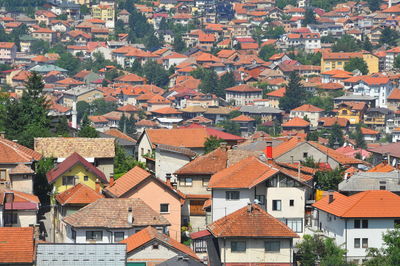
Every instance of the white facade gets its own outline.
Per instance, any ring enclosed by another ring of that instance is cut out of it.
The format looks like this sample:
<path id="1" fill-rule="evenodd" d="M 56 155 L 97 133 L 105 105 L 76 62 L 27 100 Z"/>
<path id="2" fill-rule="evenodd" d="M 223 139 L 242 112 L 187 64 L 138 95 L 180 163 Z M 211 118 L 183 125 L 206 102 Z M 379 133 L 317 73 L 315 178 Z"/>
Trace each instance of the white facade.
<path id="1" fill-rule="evenodd" d="M 124 239 L 135 233 L 141 229 L 142 228 L 134 229 L 108 229 L 106 230 L 102 228 L 89 228 L 91 229 L 78 228 L 72 229 L 70 225 L 66 225 L 66 230 L 62 231 L 67 235 L 62 236 L 66 243 L 116 243 L 115 238 L 115 232 L 123 232 L 124 234 Z M 101 239 L 95 240 L 93 240 L 87 239 L 87 231 L 93 232 L 91 231 L 101 232 Z M 74 229 L 76 236 L 74 240 L 73 231 Z"/>
<path id="2" fill-rule="evenodd" d="M 369 85 L 362 81 L 361 82 L 354 86 L 354 95 L 360 95 L 374 97 L 376 100 L 376 107 L 387 107 L 387 98 L 390 94 L 393 89 L 393 86 L 391 82 L 389 82 L 386 84 L 373 85 Z"/>
<path id="3" fill-rule="evenodd" d="M 158 241 L 151 241 L 151 242 L 137 249 L 132 251 L 127 254 L 127 261 L 142 262 L 150 261 L 153 262 L 161 262 L 169 259 L 174 257 L 178 255 L 183 255 L 183 254 L 171 249 L 160 242 Z"/>
<path id="4" fill-rule="evenodd" d="M 240 92 L 230 91 L 226 91 L 226 101 L 229 102 L 233 102 L 233 105 L 238 106 L 242 106 L 251 103 L 253 103 L 253 101 L 258 99 L 262 99 L 262 91 L 258 92 Z"/>
<path id="5" fill-rule="evenodd" d="M 316 112 L 298 111 L 293 111 L 293 109 L 290 113 L 290 118 L 299 117 L 303 119 L 306 117 L 308 118 L 310 122 L 312 127 L 317 127 L 318 125 L 318 120 L 319 120 L 321 116 L 321 112 Z"/>
<path id="6" fill-rule="evenodd" d="M 395 222 L 395 218 L 382 218 L 374 219 L 370 218 L 350 219 L 346 219 L 338 217 L 320 210 L 316 210 L 316 215 L 317 217 L 315 225 L 318 229 L 325 233 L 326 235 L 335 239 L 336 244 L 341 246 L 348 251 L 347 254 L 348 261 L 363 260 L 367 254 L 367 248 L 381 248 L 384 243 L 382 239 L 382 235 L 391 229 L 394 229 Z M 355 228 L 355 220 L 360 220 L 360 228 Z M 368 222 L 367 228 L 363 228 L 363 220 L 369 221 Z"/>
<path id="7" fill-rule="evenodd" d="M 138 161 L 142 162 L 146 162 L 146 160 L 143 156 L 147 154 L 151 154 L 153 149 L 149 138 L 148 137 L 147 133 L 144 133 L 142 137 L 138 143 Z"/>
<path id="8" fill-rule="evenodd" d="M 189 162 L 190 162 L 190 158 L 188 156 L 174 152 L 167 151 L 165 150 L 161 150 L 158 148 L 156 148 L 155 153 L 155 176 L 165 181 L 166 174 L 172 174 L 179 169 L 185 165 Z"/>

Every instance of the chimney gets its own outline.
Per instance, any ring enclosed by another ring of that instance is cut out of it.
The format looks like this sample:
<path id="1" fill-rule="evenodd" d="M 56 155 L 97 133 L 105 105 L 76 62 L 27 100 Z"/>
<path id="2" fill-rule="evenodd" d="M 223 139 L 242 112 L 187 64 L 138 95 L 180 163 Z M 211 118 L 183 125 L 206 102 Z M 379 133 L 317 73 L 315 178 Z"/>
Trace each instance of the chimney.
<path id="1" fill-rule="evenodd" d="M 133 216 L 132 207 L 129 207 L 128 210 L 128 216 L 127 220 L 129 224 L 133 224 Z"/>
<path id="2" fill-rule="evenodd" d="M 328 197 L 328 202 L 329 204 L 333 202 L 334 201 L 334 197 L 333 192 L 334 191 L 330 190 L 328 192 L 329 199 Z"/>
<path id="3" fill-rule="evenodd" d="M 0 138 L 3 138 L 4 140 L 5 136 L 5 131 L 1 131 L 0 134 Z"/>
<path id="4" fill-rule="evenodd" d="M 95 191 L 99 193 L 100 193 L 101 188 L 99 179 L 96 179 L 95 184 Z"/>
<path id="5" fill-rule="evenodd" d="M 265 153 L 267 160 L 272 159 L 272 142 L 269 141 L 265 144 L 267 144 L 265 149 Z"/>
<path id="6" fill-rule="evenodd" d="M 227 142 L 221 142 L 220 144 L 220 148 L 225 151 L 227 151 Z"/>
<path id="7" fill-rule="evenodd" d="M 113 186 L 115 181 L 113 173 L 111 173 L 110 176 L 109 182 L 109 186 Z"/>
<path id="8" fill-rule="evenodd" d="M 171 180 L 171 175 L 172 174 L 168 173 L 166 175 L 166 184 L 171 187 L 172 187 Z"/>
<path id="9" fill-rule="evenodd" d="M 252 211 L 252 204 L 249 202 L 247 206 L 247 210 L 250 214 Z"/>

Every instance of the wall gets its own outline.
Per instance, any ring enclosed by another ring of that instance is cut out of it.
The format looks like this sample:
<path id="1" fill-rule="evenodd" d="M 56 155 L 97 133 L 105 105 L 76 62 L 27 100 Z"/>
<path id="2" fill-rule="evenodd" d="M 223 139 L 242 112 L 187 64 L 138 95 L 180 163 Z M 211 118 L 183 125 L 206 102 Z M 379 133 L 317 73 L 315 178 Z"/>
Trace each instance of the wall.
<path id="1" fill-rule="evenodd" d="M 22 177 L 25 175 L 11 175 L 11 182 L 12 180 L 11 187 L 12 189 L 18 191 L 32 194 L 33 192 L 33 186 L 32 175 L 27 175 L 27 178 L 25 179 Z"/>
<path id="2" fill-rule="evenodd" d="M 283 187 L 268 187 L 267 190 L 267 196 L 266 198 L 267 204 L 266 208 L 267 212 L 277 218 L 304 218 L 305 212 L 304 210 L 305 206 L 305 192 L 303 188 Z M 272 200 L 281 200 L 281 211 L 272 211 Z M 289 201 L 294 199 L 294 206 L 289 206 Z"/>
<path id="3" fill-rule="evenodd" d="M 177 178 L 177 188 L 182 192 L 186 194 L 211 194 L 211 190 L 208 189 L 207 186 L 203 186 L 203 179 L 211 180 L 210 179 L 211 175 L 179 175 Z M 179 181 L 187 177 L 192 179 L 192 186 L 181 186 Z"/>
<path id="4" fill-rule="evenodd" d="M 76 234 L 76 243 L 91 243 L 88 241 L 86 241 L 86 231 L 101 231 L 103 232 L 103 236 L 102 241 L 98 241 L 94 243 L 114 243 L 114 239 L 113 236 L 114 232 L 124 232 L 124 239 L 128 238 L 128 237 L 136 232 L 136 230 L 134 229 L 115 229 L 107 231 L 107 230 L 102 229 L 98 228 L 86 229 L 77 228 L 76 230 L 75 228 Z M 75 243 L 72 239 L 72 235 L 71 228 L 68 224 L 66 227 L 65 234 L 64 238 L 66 243 Z"/>
<path id="5" fill-rule="evenodd" d="M 110 175 L 114 173 L 114 158 L 95 158 L 95 161 L 99 170 L 103 172 L 107 179 L 108 181 L 110 177 Z"/>
<path id="6" fill-rule="evenodd" d="M 146 162 L 145 158 L 143 158 L 143 155 L 150 152 L 151 154 L 152 150 L 152 147 L 148 137 L 146 133 L 145 133 L 138 144 L 138 160 L 141 162 Z"/>
<path id="7" fill-rule="evenodd" d="M 35 211 L 28 211 L 18 210 L 20 211 L 16 211 L 18 215 L 18 224 L 13 226 L 20 227 L 28 227 L 28 226 L 33 224 L 37 224 L 37 212 Z"/>
<path id="8" fill-rule="evenodd" d="M 219 219 L 245 206 L 250 202 L 254 202 L 254 189 L 213 189 L 212 194 L 212 220 L 214 221 Z M 240 191 L 240 200 L 226 200 L 226 191 Z"/>
<path id="9" fill-rule="evenodd" d="M 161 244 L 158 245 L 158 249 L 154 249 L 152 244 L 148 244 L 141 247 L 134 251 L 127 254 L 127 261 L 130 262 L 150 262 L 154 263 L 157 262 L 162 262 L 178 255 L 180 255 L 178 252 L 174 251 L 167 247 Z M 156 243 L 160 243 L 158 242 L 153 242 Z"/>
<path id="10" fill-rule="evenodd" d="M 135 191 L 127 193 L 123 198 L 139 198 L 141 199 L 154 210 L 164 216 L 171 224 L 169 228 L 170 236 L 179 242 L 181 238 L 181 205 L 180 201 L 177 196 L 173 195 L 171 191 L 165 187 L 160 185 L 155 180 L 149 179 L 135 189 Z M 169 203 L 169 213 L 160 213 L 160 203 Z"/>
<path id="11" fill-rule="evenodd" d="M 251 262 L 256 263 L 291 263 L 291 239 L 270 239 L 271 240 L 281 240 L 281 248 L 280 252 L 268 253 L 270 252 L 265 252 L 264 241 L 269 239 L 245 239 L 241 238 L 239 239 L 219 239 L 219 244 L 221 252 L 221 261 L 229 263 L 247 263 Z M 231 242 L 236 240 L 241 241 L 246 240 L 246 252 L 231 252 Z"/>
<path id="12" fill-rule="evenodd" d="M 185 155 L 167 151 L 156 148 L 155 155 L 155 173 L 156 177 L 161 178 L 159 179 L 165 180 L 166 174 L 168 173 L 172 174 L 183 166 L 190 162 L 190 158 L 189 157 Z"/>

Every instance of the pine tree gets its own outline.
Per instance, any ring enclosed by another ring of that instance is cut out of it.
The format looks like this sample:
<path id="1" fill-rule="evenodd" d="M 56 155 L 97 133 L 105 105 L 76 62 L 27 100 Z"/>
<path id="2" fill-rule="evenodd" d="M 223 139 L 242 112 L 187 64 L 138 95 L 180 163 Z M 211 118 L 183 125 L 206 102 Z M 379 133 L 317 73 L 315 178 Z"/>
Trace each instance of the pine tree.
<path id="1" fill-rule="evenodd" d="M 96 129 L 91 126 L 90 121 L 87 114 L 85 114 L 82 119 L 81 127 L 78 133 L 78 137 L 95 138 L 99 137 L 99 133 L 96 130 Z"/>
<path id="2" fill-rule="evenodd" d="M 361 130 L 361 125 L 359 124 L 356 125 L 355 139 L 356 143 L 356 147 L 363 149 L 366 149 L 367 147 L 366 143 L 364 139 L 364 137 Z"/>
<path id="3" fill-rule="evenodd" d="M 297 72 L 294 71 L 290 73 L 289 78 L 289 82 L 287 86 L 286 87 L 286 92 L 284 96 L 280 99 L 279 104 L 279 108 L 288 112 L 291 110 L 300 106 L 305 102 L 307 97 L 307 93 L 305 89 L 301 83 L 301 79 Z"/>
<path id="4" fill-rule="evenodd" d="M 340 127 L 336 122 L 332 127 L 329 138 L 329 147 L 334 148 L 343 146 L 344 142 L 343 132 L 342 131 Z"/>
<path id="5" fill-rule="evenodd" d="M 66 137 L 67 136 L 69 135 L 69 131 L 68 120 L 66 116 L 61 116 L 58 121 L 55 131 L 57 135 L 61 135 Z"/>

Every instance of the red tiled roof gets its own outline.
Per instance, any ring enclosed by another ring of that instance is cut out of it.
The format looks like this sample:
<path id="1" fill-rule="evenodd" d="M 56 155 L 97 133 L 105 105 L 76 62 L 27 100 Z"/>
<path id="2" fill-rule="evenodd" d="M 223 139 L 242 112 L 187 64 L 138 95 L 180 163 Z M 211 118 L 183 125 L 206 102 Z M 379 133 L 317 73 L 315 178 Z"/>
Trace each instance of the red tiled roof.
<path id="1" fill-rule="evenodd" d="M 390 94 L 387 98 L 389 100 L 400 100 L 400 89 L 398 88 L 394 88 Z"/>
<path id="2" fill-rule="evenodd" d="M 86 205 L 96 201 L 97 200 L 104 197 L 103 195 L 83 184 L 79 183 L 73 187 L 69 189 L 68 189 L 61 193 L 56 195 L 56 200 L 62 205 L 70 204 L 77 205 Z"/>
<path id="3" fill-rule="evenodd" d="M 0 49 L 10 49 L 15 46 L 15 43 L 11 42 L 0 42 Z"/>
<path id="4" fill-rule="evenodd" d="M 331 127 L 335 124 L 337 124 L 341 127 L 346 127 L 349 123 L 349 122 L 346 118 L 330 117 L 323 117 L 318 120 L 319 124 L 321 122 L 324 124 L 321 126 L 326 127 Z"/>
<path id="5" fill-rule="evenodd" d="M 40 160 L 43 156 L 41 154 L 17 143 L 4 138 L 0 138 L 0 163 L 3 164 L 27 163 Z"/>
<path id="6" fill-rule="evenodd" d="M 378 135 L 381 134 L 377 131 L 367 128 L 361 127 L 361 133 L 364 135 Z"/>
<path id="7" fill-rule="evenodd" d="M 368 170 L 367 172 L 376 172 L 380 173 L 385 172 L 391 172 L 397 169 L 395 168 L 389 164 L 385 163 L 384 164 L 383 162 L 379 164 Z"/>
<path id="8" fill-rule="evenodd" d="M 174 114 L 179 115 L 177 114 L 181 114 L 183 113 L 174 108 L 170 107 L 164 107 L 162 108 L 151 111 L 152 113 L 161 114 Z"/>
<path id="9" fill-rule="evenodd" d="M 324 110 L 313 105 L 309 104 L 305 104 L 301 106 L 291 110 L 292 111 L 311 112 L 323 112 Z"/>
<path id="10" fill-rule="evenodd" d="M 298 127 L 302 128 L 310 126 L 310 122 L 307 121 L 299 117 L 295 117 L 286 122 L 281 125 L 283 127 Z"/>
<path id="11" fill-rule="evenodd" d="M 251 156 L 218 172 L 212 176 L 209 182 L 209 188 L 250 188 L 269 178 L 273 176 L 280 171 L 264 163 L 255 157 Z"/>
<path id="12" fill-rule="evenodd" d="M 281 88 L 276 90 L 268 93 L 265 95 L 272 97 L 278 97 L 280 98 L 284 96 L 286 92 L 286 88 L 284 87 Z"/>
<path id="13" fill-rule="evenodd" d="M 126 239 L 122 240 L 120 243 L 127 243 L 127 253 L 132 252 L 150 242 L 151 241 L 155 240 L 171 249 L 187 255 L 199 261 L 199 259 L 192 249 L 185 245 L 180 243 L 166 235 L 159 232 L 154 228 L 149 226 L 130 236 Z"/>
<path id="14" fill-rule="evenodd" d="M 92 164 L 90 163 L 76 152 L 75 152 L 69 156 L 62 162 L 55 167 L 46 174 L 48 182 L 52 183 L 60 176 L 73 167 L 78 163 L 84 166 L 86 170 L 92 173 L 101 180 L 105 183 L 109 183 L 106 177 L 103 172 L 102 172 Z"/>
<path id="15" fill-rule="evenodd" d="M 241 115 L 236 117 L 232 119 L 231 120 L 231 121 L 244 122 L 248 122 L 255 121 L 255 119 L 249 116 L 245 115 Z"/>
<path id="16" fill-rule="evenodd" d="M 263 90 L 246 84 L 242 84 L 237 86 L 236 86 L 225 89 L 225 91 L 240 92 L 260 92 Z"/>
<path id="17" fill-rule="evenodd" d="M 283 223 L 266 212 L 258 205 L 252 203 L 252 205 L 244 207 L 218 220 L 207 226 L 208 230 L 216 237 L 247 237 L 258 238 L 256 237 L 265 238 L 265 237 L 272 238 L 298 238 L 299 236 Z M 250 206 L 251 210 L 247 211 Z"/>
<path id="18" fill-rule="evenodd" d="M 136 140 L 127 135 L 117 129 L 113 128 L 102 133 L 104 134 L 115 137 L 117 138 L 124 139 L 131 142 L 136 143 Z"/>
<path id="19" fill-rule="evenodd" d="M 398 208 L 400 201 L 400 196 L 386 190 L 367 190 L 369 191 L 360 192 L 351 196 L 346 196 L 337 192 L 334 192 L 333 197 L 333 202 L 329 203 L 329 196 L 324 197 L 312 205 L 314 207 L 339 217 L 352 218 L 387 218 L 400 217 L 400 208 Z"/>
<path id="20" fill-rule="evenodd" d="M 219 148 L 207 154 L 198 157 L 192 161 L 188 163 L 176 171 L 174 174 L 179 175 L 185 175 L 208 174 L 214 174 L 222 169 L 226 168 L 227 162 L 227 152 L 220 148 Z"/>
<path id="21" fill-rule="evenodd" d="M 14 264 L 32 264 L 34 259 L 34 227 L 0 227 L 0 263 L 9 265 Z"/>

